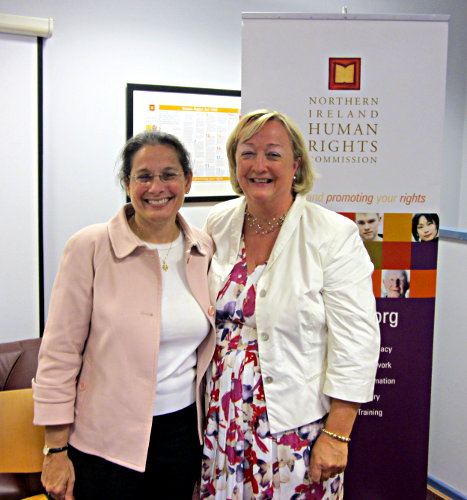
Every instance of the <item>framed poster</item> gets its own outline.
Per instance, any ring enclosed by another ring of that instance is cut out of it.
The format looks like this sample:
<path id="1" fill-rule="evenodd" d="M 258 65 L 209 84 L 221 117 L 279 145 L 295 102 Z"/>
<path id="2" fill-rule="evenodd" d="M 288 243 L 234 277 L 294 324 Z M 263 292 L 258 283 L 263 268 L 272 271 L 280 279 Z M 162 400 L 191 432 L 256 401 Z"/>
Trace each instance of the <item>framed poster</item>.
<path id="1" fill-rule="evenodd" d="M 238 196 L 232 191 L 225 144 L 228 136 L 240 119 L 240 90 L 228 90 L 137 84 L 127 84 L 127 138 L 145 130 L 160 130 L 177 136 L 189 151 L 193 169 L 193 183 L 189 196 L 185 197 L 185 202 L 221 201 Z"/>

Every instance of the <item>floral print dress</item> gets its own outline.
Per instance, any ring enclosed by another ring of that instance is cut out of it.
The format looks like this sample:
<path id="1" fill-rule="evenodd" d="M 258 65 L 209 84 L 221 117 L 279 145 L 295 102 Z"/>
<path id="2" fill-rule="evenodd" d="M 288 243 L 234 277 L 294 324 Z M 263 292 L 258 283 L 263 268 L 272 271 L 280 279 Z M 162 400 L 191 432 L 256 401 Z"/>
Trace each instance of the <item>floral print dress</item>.
<path id="1" fill-rule="evenodd" d="M 201 499 L 218 500 L 300 500 L 339 500 L 343 498 L 343 477 L 338 476 L 321 484 L 311 483 L 308 474 L 311 446 L 317 438 L 323 425 L 321 420 L 298 428 L 275 434 L 270 433 L 260 365 L 255 315 L 255 295 L 256 285 L 266 265 L 257 266 L 252 274 L 248 276 L 245 249 L 242 245 L 237 261 L 227 282 L 218 295 L 216 308 L 217 338 L 214 359 L 208 374 L 207 394 L 209 399 L 204 445 L 201 490 Z"/>

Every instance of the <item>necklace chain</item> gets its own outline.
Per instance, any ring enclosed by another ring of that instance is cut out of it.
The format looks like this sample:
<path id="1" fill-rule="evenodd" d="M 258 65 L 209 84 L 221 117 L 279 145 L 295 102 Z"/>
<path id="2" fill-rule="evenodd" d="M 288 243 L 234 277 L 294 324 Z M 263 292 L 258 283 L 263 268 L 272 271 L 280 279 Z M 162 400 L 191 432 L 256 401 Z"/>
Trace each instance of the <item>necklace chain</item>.
<path id="1" fill-rule="evenodd" d="M 163 271 L 167 271 L 169 268 L 167 263 L 166 262 L 170 252 L 172 248 L 173 242 L 175 240 L 171 241 L 169 248 L 166 253 L 165 256 L 162 261 L 161 267 Z"/>
<path id="2" fill-rule="evenodd" d="M 247 225 L 254 230 L 256 234 L 261 235 L 265 235 L 270 233 L 274 231 L 282 226 L 284 222 L 286 217 L 286 213 L 278 217 L 274 217 L 270 219 L 260 219 L 256 217 L 247 210 L 246 209 L 245 214 Z"/>
<path id="3" fill-rule="evenodd" d="M 176 239 L 172 240 L 168 249 L 164 257 L 161 262 L 161 267 L 163 271 L 168 271 L 169 267 L 167 263 L 167 260 L 170 252 L 172 248 L 173 244 Z M 136 223 L 135 216 L 133 215 L 129 220 L 129 224 L 132 228 L 134 233 L 139 237 L 144 240 L 140 235 L 141 233 Z"/>

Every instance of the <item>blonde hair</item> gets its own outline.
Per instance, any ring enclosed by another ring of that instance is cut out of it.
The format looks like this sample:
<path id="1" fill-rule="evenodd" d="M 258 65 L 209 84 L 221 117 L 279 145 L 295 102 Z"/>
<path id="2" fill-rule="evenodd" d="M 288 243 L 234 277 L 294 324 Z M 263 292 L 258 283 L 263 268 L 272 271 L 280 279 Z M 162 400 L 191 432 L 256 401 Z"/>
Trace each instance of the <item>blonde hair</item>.
<path id="1" fill-rule="evenodd" d="M 301 160 L 295 174 L 295 180 L 291 188 L 293 193 L 305 193 L 311 190 L 314 181 L 318 176 L 313 166 L 313 162 L 306 148 L 305 141 L 301 132 L 296 124 L 285 115 L 277 111 L 265 110 L 252 111 L 242 118 L 230 135 L 226 145 L 229 164 L 230 175 L 230 179 L 233 190 L 238 194 L 244 194 L 239 184 L 236 173 L 236 164 L 235 157 L 238 145 L 241 137 L 242 141 L 247 140 L 257 133 L 269 120 L 277 120 L 284 126 L 290 138 L 293 151 L 294 160 Z"/>

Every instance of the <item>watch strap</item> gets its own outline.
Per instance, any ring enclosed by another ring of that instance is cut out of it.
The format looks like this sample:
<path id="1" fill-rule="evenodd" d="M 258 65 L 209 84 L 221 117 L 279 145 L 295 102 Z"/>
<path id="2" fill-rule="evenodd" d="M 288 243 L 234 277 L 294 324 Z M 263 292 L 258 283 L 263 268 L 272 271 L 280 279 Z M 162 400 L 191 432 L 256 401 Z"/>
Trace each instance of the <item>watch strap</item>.
<path id="1" fill-rule="evenodd" d="M 57 453 L 64 451 L 68 449 L 68 444 L 64 446 L 56 448 L 49 448 L 46 444 L 43 449 L 43 454 L 46 455 Z"/>

